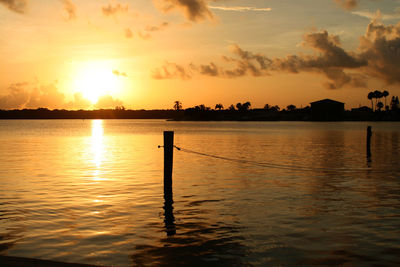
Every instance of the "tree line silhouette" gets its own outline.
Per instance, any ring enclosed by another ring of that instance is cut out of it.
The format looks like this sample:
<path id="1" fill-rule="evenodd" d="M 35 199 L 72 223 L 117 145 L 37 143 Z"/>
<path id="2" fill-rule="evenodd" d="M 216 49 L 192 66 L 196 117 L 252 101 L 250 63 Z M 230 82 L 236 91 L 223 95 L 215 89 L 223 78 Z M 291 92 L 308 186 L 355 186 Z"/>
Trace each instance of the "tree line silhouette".
<path id="1" fill-rule="evenodd" d="M 368 93 L 367 97 L 371 102 L 371 109 L 374 111 L 381 111 L 384 107 L 386 111 L 393 110 L 397 110 L 399 107 L 399 100 L 398 96 L 392 96 L 391 103 L 390 101 L 390 105 L 391 106 L 387 105 L 387 97 L 389 96 L 389 92 L 385 90 L 382 92 L 378 90 L 376 90 Z M 385 104 L 384 104 L 380 101 L 378 102 L 379 98 L 380 99 L 384 97 L 385 99 Z M 375 104 L 373 100 L 373 99 L 375 99 Z"/>
<path id="2" fill-rule="evenodd" d="M 50 110 L 46 108 L 13 110 L 0 110 L 0 119 L 158 119 L 181 120 L 282 120 L 312 120 L 310 106 L 299 108 L 291 104 L 282 109 L 277 105 L 265 104 L 263 108 L 253 108 L 249 101 L 232 104 L 225 109 L 221 103 L 215 104 L 214 109 L 203 104 L 198 105 L 184 109 L 181 101 L 178 100 L 174 102 L 172 109 L 144 110 L 133 110 L 127 109 L 123 106 L 117 106 L 113 109 L 85 110 Z M 399 98 L 393 95 L 389 104 L 386 99 L 390 94 L 386 91 L 381 92 L 377 90 L 368 93 L 367 97 L 371 102 L 371 108 L 366 107 L 362 107 L 346 111 L 342 120 L 396 120 L 400 120 Z M 379 100 L 385 97 L 385 105 Z"/>
<path id="3" fill-rule="evenodd" d="M 291 104 L 282 109 L 277 105 L 265 104 L 263 108 L 251 109 L 251 104 L 249 101 L 245 102 L 238 102 L 236 105 L 232 104 L 225 109 L 221 103 L 216 103 L 214 109 L 203 104 L 198 105 L 184 109 L 181 101 L 175 101 L 173 108 L 177 113 L 174 119 L 179 120 L 312 120 L 311 111 L 310 106 L 299 108 Z M 389 94 L 388 90 L 381 92 L 377 90 L 368 94 L 368 97 L 371 101 L 371 109 L 367 107 L 361 107 L 345 111 L 343 120 L 399 120 L 399 102 L 398 97 L 393 96 L 389 106 L 386 99 Z M 385 105 L 378 99 L 385 98 Z M 383 106 L 386 109 L 383 111 Z"/>

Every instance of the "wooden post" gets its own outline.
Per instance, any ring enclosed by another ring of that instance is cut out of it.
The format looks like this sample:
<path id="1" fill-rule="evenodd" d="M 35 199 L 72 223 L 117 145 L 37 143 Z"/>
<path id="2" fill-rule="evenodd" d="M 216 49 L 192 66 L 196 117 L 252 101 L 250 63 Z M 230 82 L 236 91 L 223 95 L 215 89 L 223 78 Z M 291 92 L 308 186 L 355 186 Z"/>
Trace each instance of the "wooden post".
<path id="1" fill-rule="evenodd" d="M 176 233 L 174 221 L 173 208 L 173 198 L 172 181 L 173 159 L 174 137 L 174 131 L 164 131 L 164 213 L 165 219 L 164 219 L 166 230 L 168 236 L 173 235 Z"/>
<path id="2" fill-rule="evenodd" d="M 174 132 L 172 131 L 164 131 L 164 189 L 168 188 L 172 188 L 172 178 L 173 160 L 173 156 L 174 136 Z"/>
<path id="3" fill-rule="evenodd" d="M 370 144 L 371 144 L 372 128 L 371 126 L 367 126 L 367 157 L 370 158 L 371 156 Z"/>

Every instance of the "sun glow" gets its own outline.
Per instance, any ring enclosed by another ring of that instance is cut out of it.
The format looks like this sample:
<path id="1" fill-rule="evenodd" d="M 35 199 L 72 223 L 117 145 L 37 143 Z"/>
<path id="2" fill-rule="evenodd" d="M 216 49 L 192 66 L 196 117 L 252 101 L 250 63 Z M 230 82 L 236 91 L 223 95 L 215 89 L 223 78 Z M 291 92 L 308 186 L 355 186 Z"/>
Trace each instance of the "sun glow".
<path id="1" fill-rule="evenodd" d="M 118 75 L 113 74 L 112 68 L 100 63 L 92 63 L 86 65 L 79 70 L 74 80 L 74 87 L 76 92 L 80 92 L 84 98 L 88 99 L 94 104 L 98 101 L 101 96 L 108 95 L 112 95 L 120 90 L 121 84 L 117 76 Z"/>

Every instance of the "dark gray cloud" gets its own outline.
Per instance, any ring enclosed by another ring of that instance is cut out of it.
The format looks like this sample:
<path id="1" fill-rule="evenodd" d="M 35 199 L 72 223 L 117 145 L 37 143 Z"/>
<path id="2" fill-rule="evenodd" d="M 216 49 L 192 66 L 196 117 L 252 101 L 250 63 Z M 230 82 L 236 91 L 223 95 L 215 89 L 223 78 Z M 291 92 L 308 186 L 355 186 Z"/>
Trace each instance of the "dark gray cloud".
<path id="1" fill-rule="evenodd" d="M 10 10 L 21 14 L 26 12 L 28 4 L 28 0 L 0 0 L 0 4 L 4 5 L 6 7 Z"/>
<path id="2" fill-rule="evenodd" d="M 68 18 L 66 19 L 71 20 L 72 20 L 76 18 L 76 6 L 71 2 L 73 1 L 67 0 L 62 0 L 63 5 L 64 9 L 67 12 Z"/>
<path id="3" fill-rule="evenodd" d="M 371 47 L 376 48 L 376 45 L 369 44 L 369 46 L 367 41 L 363 41 L 367 47 L 363 53 L 350 52 L 342 49 L 339 37 L 335 35 L 331 35 L 326 31 L 314 32 L 305 34 L 302 45 L 315 51 L 313 54 L 306 54 L 290 55 L 280 58 L 270 58 L 263 54 L 247 51 L 235 44 L 230 47 L 231 56 L 223 56 L 224 66 L 213 63 L 196 65 L 192 64 L 186 67 L 173 63 L 168 63 L 152 72 L 155 79 L 169 79 L 173 78 L 190 79 L 194 73 L 216 77 L 235 78 L 249 75 L 255 77 L 272 75 L 272 73 L 277 72 L 299 73 L 300 72 L 315 72 L 324 75 L 328 80 L 326 87 L 330 89 L 335 89 L 347 86 L 365 87 L 366 74 L 365 69 L 371 69 L 370 61 L 374 58 L 386 58 L 383 56 L 378 56 L 377 53 L 373 53 Z M 392 36 L 395 31 L 395 28 L 390 29 L 370 26 L 366 36 L 370 35 L 374 32 L 383 32 L 387 33 L 374 34 L 373 36 L 380 35 L 386 36 L 389 31 Z M 398 64 L 398 57 L 393 57 L 392 64 Z M 381 74 L 389 75 L 390 72 L 381 70 Z M 233 67 L 224 67 L 227 65 L 233 65 Z M 399 54 L 397 50 L 393 52 Z M 372 69 L 368 71 L 372 74 Z M 373 68 L 375 72 L 378 69 Z M 400 75 L 395 78 L 399 79 Z M 384 51 L 383 47 L 380 51 Z M 366 56 L 369 55 L 370 59 Z"/>
<path id="4" fill-rule="evenodd" d="M 204 75 L 213 76 L 219 76 L 221 71 L 220 70 L 220 69 L 215 63 L 211 62 L 210 64 L 206 65 L 200 65 L 199 70 L 200 74 Z"/>
<path id="5" fill-rule="evenodd" d="M 345 73 L 343 69 L 356 69 L 366 65 L 366 61 L 359 58 L 355 55 L 345 51 L 344 49 L 340 47 L 340 42 L 337 36 L 330 35 L 325 31 L 314 33 L 309 33 L 305 35 L 303 45 L 311 48 L 318 52 L 317 55 L 289 55 L 283 58 L 269 58 L 261 54 L 249 52 L 244 50 L 237 45 L 231 46 L 231 52 L 237 57 L 224 57 L 225 61 L 229 63 L 235 63 L 236 67 L 232 69 L 228 69 L 221 72 L 225 77 L 232 78 L 248 75 L 257 77 L 271 75 L 271 71 L 297 73 L 304 71 L 314 72 L 318 72 L 324 75 L 331 81 L 325 85 L 331 89 L 339 88 L 345 85 L 362 85 L 359 75 L 353 75 Z"/>
<path id="6" fill-rule="evenodd" d="M 128 77 L 128 76 L 125 72 L 121 72 L 117 70 L 113 70 L 112 73 L 117 76 L 119 76 Z"/>
<path id="7" fill-rule="evenodd" d="M 201 21 L 207 19 L 212 19 L 213 15 L 208 6 L 208 1 L 206 0 L 161 0 L 164 4 L 163 9 L 164 11 L 168 11 L 175 8 L 181 9 L 186 17 L 188 19 L 192 21 Z"/>
<path id="8" fill-rule="evenodd" d="M 102 11 L 105 16 L 110 16 L 115 15 L 118 13 L 123 13 L 128 11 L 129 10 L 129 6 L 128 4 L 124 5 L 118 3 L 114 5 L 110 4 L 108 6 L 104 6 L 102 7 Z"/>
<path id="9" fill-rule="evenodd" d="M 359 0 L 334 0 L 334 2 L 342 8 L 346 10 L 351 10 L 357 7 L 358 7 Z"/>
<path id="10" fill-rule="evenodd" d="M 360 51 L 360 56 L 368 62 L 368 64 L 365 71 L 371 76 L 381 78 L 389 84 L 400 83 L 400 23 L 386 26 L 376 21 L 372 21 L 368 26 L 365 35 L 361 37 L 359 49 Z"/>

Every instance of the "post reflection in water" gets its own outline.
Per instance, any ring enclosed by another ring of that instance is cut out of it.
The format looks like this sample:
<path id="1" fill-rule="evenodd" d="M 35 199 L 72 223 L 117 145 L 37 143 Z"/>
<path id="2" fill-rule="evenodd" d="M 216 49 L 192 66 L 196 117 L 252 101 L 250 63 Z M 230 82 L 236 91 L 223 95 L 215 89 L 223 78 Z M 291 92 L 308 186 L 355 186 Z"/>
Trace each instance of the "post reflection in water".
<path id="1" fill-rule="evenodd" d="M 173 195 L 172 186 L 170 187 L 164 187 L 164 216 L 165 216 L 164 220 L 167 236 L 171 236 L 176 234 L 176 230 L 174 220 L 175 222 L 175 219 L 173 213 Z"/>

